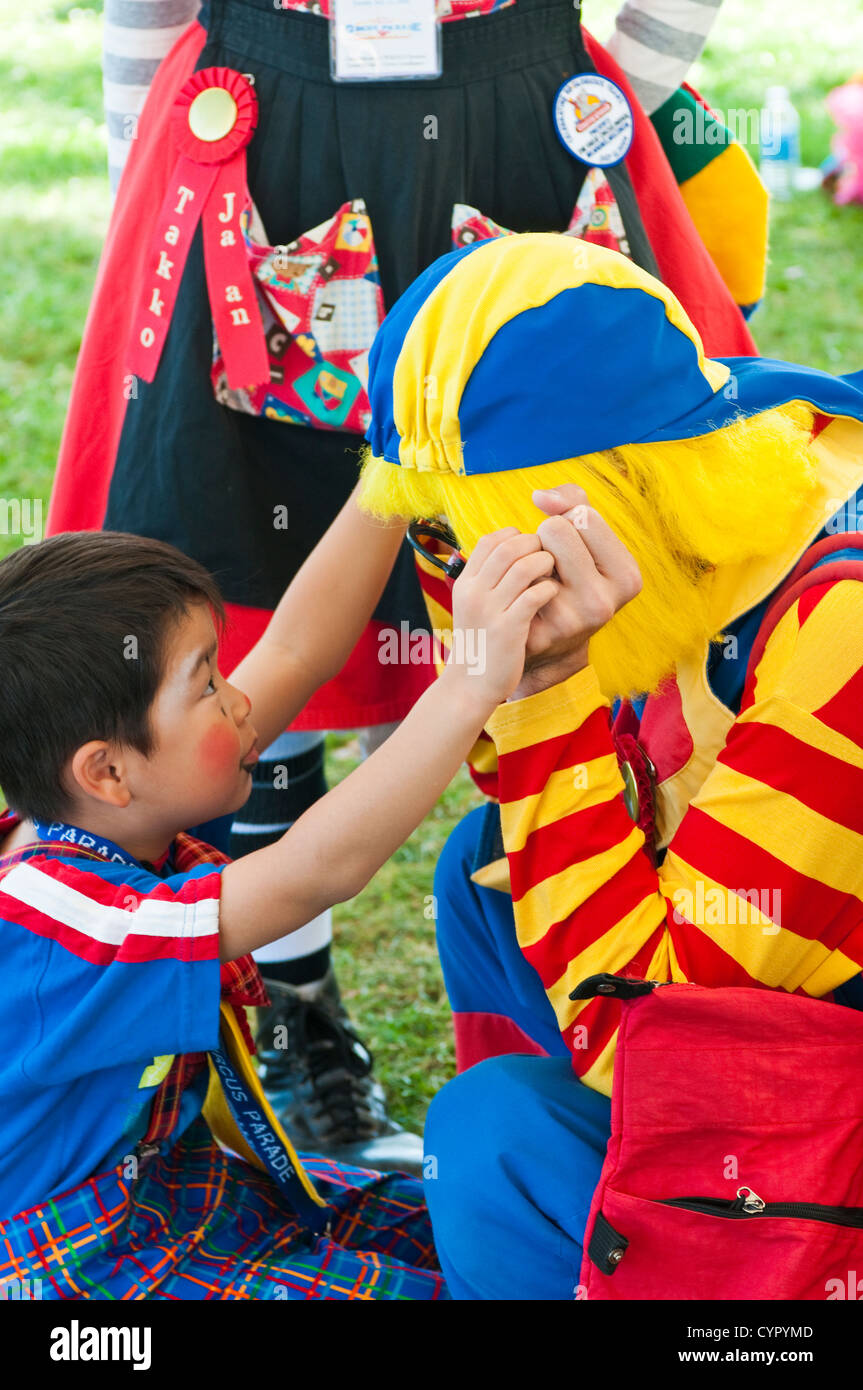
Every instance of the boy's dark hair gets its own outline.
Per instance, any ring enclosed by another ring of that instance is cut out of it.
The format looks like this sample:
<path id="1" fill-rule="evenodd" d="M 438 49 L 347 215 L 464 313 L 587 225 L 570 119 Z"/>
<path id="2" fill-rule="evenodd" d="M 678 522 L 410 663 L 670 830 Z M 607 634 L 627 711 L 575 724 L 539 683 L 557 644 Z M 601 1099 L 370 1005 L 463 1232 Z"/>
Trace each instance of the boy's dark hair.
<path id="1" fill-rule="evenodd" d="M 196 601 L 208 603 L 221 625 L 225 615 L 217 584 L 203 567 L 164 542 L 117 532 L 84 532 L 59 535 L 20 549 L 0 562 L 0 783 L 9 806 L 23 818 L 61 819 L 69 803 L 61 774 L 76 749 L 93 738 L 119 742 L 148 756 L 155 746 L 149 711 L 163 677 L 166 642 L 172 627 Z"/>

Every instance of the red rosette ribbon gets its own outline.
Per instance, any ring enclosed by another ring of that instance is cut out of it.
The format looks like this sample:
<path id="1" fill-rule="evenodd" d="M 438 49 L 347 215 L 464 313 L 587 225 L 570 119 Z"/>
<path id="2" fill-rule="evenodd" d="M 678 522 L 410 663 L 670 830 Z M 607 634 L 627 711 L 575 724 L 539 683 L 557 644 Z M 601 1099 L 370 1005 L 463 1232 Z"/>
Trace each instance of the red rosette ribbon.
<path id="1" fill-rule="evenodd" d="M 227 67 L 212 67 L 195 72 L 178 94 L 172 111 L 171 132 L 179 154 L 154 229 L 143 294 L 132 332 L 128 370 L 148 382 L 154 379 L 169 327 L 186 259 L 198 223 L 202 223 L 206 277 L 214 324 L 230 388 L 239 389 L 270 381 L 270 370 L 261 317 L 240 223 L 242 211 L 251 204 L 246 175 L 246 148 L 257 126 L 258 102 L 251 85 L 243 75 Z"/>
<path id="2" fill-rule="evenodd" d="M 185 84 L 175 100 L 172 112 L 172 133 L 179 152 L 198 163 L 208 164 L 221 163 L 233 157 L 249 143 L 256 128 L 258 116 L 258 103 L 253 88 L 243 75 L 225 67 L 212 67 L 195 72 Z M 189 116 L 200 94 L 215 90 L 228 94 L 237 109 L 232 125 L 221 138 L 204 139 L 195 133 Z"/>

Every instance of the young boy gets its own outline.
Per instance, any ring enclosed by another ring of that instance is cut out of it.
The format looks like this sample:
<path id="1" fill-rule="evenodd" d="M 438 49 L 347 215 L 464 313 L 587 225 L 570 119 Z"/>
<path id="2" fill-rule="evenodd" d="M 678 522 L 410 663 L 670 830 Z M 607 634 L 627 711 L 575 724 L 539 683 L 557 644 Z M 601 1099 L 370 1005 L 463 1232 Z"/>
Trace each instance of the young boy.
<path id="1" fill-rule="evenodd" d="M 374 604 L 404 530 L 393 526 L 389 552 L 378 526 L 352 511 L 340 517 L 280 604 L 265 636 L 228 681 L 215 664 L 222 603 L 214 580 L 196 563 L 162 542 L 116 533 L 63 534 L 17 552 L 0 564 L 0 781 L 12 810 L 0 819 L 0 919 L 4 1005 L 0 1027 L 0 1214 L 0 1280 L 41 1278 L 43 1298 L 394 1298 L 443 1296 L 418 1183 L 321 1162 L 310 1165 L 318 1195 L 263 1100 L 238 1040 L 233 1004 L 266 1001 L 247 953 L 359 891 L 437 801 L 490 715 L 522 678 L 531 619 L 558 591 L 539 540 L 510 528 L 480 541 L 455 590 L 455 622 L 476 633 L 474 665 L 452 663 L 383 747 L 273 844 L 232 864 L 184 834 L 185 828 L 240 808 L 248 795 L 255 760 L 350 648 L 354 625 Z M 199 1115 L 206 1096 L 207 1114 L 227 1116 L 252 1167 L 216 1145 Z M 364 559 L 363 528 L 379 542 Z"/>

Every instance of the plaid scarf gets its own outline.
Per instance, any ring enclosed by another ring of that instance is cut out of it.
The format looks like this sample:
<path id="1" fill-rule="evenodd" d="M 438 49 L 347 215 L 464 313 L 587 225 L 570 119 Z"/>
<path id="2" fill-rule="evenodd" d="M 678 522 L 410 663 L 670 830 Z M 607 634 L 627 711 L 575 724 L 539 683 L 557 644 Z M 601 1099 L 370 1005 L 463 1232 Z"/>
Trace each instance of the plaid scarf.
<path id="1" fill-rule="evenodd" d="M 153 1096 L 148 1127 L 138 1146 L 156 1145 L 171 1134 L 176 1123 L 183 1091 L 207 1065 L 207 1053 L 187 1053 L 176 1056 L 168 1073 Z M 266 1006 L 270 1001 L 256 964 L 250 954 L 221 964 L 221 998 L 232 1005 L 250 1055 L 254 1055 L 255 1048 L 245 1011 L 248 1006 Z M 180 833 L 173 842 L 173 869 L 180 874 L 203 864 L 222 865 L 231 862 L 229 857 L 213 847 L 185 833 Z M 51 853 L 52 841 L 40 841 L 25 844 L 0 857 L 0 879 L 15 865 L 38 854 Z M 64 843 L 56 848 L 65 857 L 71 856 L 104 862 L 99 854 L 69 843 Z"/>

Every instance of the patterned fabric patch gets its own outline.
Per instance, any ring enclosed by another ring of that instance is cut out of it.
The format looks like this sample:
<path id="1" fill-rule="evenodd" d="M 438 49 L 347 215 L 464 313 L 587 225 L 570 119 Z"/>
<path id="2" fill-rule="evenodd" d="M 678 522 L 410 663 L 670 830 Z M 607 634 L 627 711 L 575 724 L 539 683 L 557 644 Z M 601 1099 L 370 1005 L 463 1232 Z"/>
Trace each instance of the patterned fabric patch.
<path id="1" fill-rule="evenodd" d="M 457 204 L 453 206 L 452 219 L 452 248 L 457 249 L 476 242 L 502 236 L 510 236 L 515 234 L 509 229 L 505 228 L 473 207 L 465 204 Z"/>
<path id="2" fill-rule="evenodd" d="M 286 246 L 269 247 L 256 212 L 244 215 L 243 230 L 262 317 L 270 367 L 270 382 L 240 390 L 229 389 L 218 344 L 214 337 L 212 380 L 217 401 L 230 408 L 294 424 L 364 433 L 371 419 L 364 378 L 365 358 L 385 313 L 371 223 L 362 199 L 348 201 L 329 219 Z"/>
<path id="3" fill-rule="evenodd" d="M 631 259 L 630 248 L 620 211 L 604 172 L 597 168 L 590 168 L 579 194 L 568 229 L 567 234 L 618 251 Z"/>
<path id="4" fill-rule="evenodd" d="M 312 324 L 317 347 L 327 357 L 332 358 L 336 352 L 369 351 L 380 323 L 380 286 L 365 277 L 356 280 L 333 280 L 329 285 L 316 289 L 313 303 Z"/>
<path id="5" fill-rule="evenodd" d="M 273 290 L 273 306 L 284 322 L 287 311 L 281 313 L 279 305 L 279 293 L 286 295 L 295 294 L 306 296 L 311 292 L 318 273 L 326 258 L 318 252 L 304 257 L 275 254 L 259 263 L 256 274 L 259 282 Z M 288 315 L 293 321 L 286 324 L 290 331 L 294 331 L 298 321 L 294 315 Z"/>
<path id="6" fill-rule="evenodd" d="M 315 419 L 324 424 L 335 426 L 343 425 L 360 390 L 359 382 L 330 362 L 316 365 L 293 382 L 293 388 Z"/>
<path id="7" fill-rule="evenodd" d="M 585 179 L 565 234 L 608 247 L 630 257 L 630 249 L 619 208 L 606 177 L 599 168 L 590 168 Z M 458 204 L 453 207 L 452 222 L 452 247 L 457 249 L 476 242 L 515 234 L 477 209 L 466 204 Z"/>
<path id="8" fill-rule="evenodd" d="M 368 353 L 385 313 L 372 227 L 364 201 L 359 198 L 345 203 L 333 216 L 285 247 L 270 247 L 255 209 L 243 215 L 243 229 L 261 313 L 270 368 L 270 381 L 243 389 L 230 389 L 215 335 L 212 380 L 216 400 L 228 408 L 291 424 L 364 433 L 372 418 L 367 393 Z M 599 169 L 589 170 L 567 232 L 629 254 L 622 218 L 608 183 Z M 453 248 L 514 233 L 474 207 L 457 203 L 453 208 L 451 226 Z"/>

